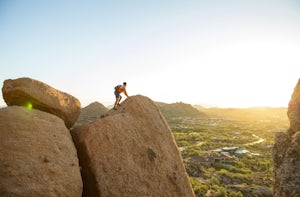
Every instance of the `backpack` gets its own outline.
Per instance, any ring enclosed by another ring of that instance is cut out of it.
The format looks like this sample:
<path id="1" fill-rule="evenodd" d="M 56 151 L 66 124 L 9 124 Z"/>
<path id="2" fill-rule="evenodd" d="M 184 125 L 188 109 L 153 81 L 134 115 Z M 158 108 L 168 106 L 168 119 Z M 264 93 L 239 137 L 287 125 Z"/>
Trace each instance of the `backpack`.
<path id="1" fill-rule="evenodd" d="M 113 88 L 116 90 L 117 90 L 122 87 L 122 85 L 118 85 Z"/>

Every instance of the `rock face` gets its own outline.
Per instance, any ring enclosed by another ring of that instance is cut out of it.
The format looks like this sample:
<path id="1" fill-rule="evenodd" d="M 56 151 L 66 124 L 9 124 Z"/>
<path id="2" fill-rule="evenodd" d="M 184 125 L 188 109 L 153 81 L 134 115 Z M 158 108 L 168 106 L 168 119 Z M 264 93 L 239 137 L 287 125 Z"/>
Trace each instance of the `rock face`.
<path id="1" fill-rule="evenodd" d="M 9 107 L 0 109 L 0 196 L 4 197 L 17 196 L 21 197 L 34 196 L 45 196 L 52 197 L 59 196 L 80 197 L 82 193 L 82 183 L 76 150 L 69 131 L 62 120 L 54 115 L 37 110 L 30 110 L 24 107 L 16 106 Z"/>
<path id="2" fill-rule="evenodd" d="M 149 98 L 142 96 L 133 96 L 126 99 L 118 110 L 110 110 L 107 115 L 93 122 L 82 125 L 71 131 L 77 149 L 81 167 L 82 167 L 82 175 L 84 183 L 83 196 L 113 197 L 120 196 L 129 197 L 133 196 L 178 197 L 192 197 L 194 194 L 178 150 L 171 131 L 156 105 Z"/>
<path id="3" fill-rule="evenodd" d="M 274 197 L 281 197 L 300 196 L 300 147 L 300 79 L 295 88 L 289 103 L 288 112 L 288 117 L 290 121 L 290 127 L 287 133 L 277 133 L 273 150 L 274 185 L 273 187 L 274 193 Z"/>
<path id="4" fill-rule="evenodd" d="M 55 89 L 44 83 L 39 81 L 28 78 L 21 78 L 13 80 L 9 79 L 4 81 L 4 84 L 2 89 L 3 97 L 8 106 L 14 105 L 25 106 L 31 105 L 30 107 L 56 115 L 64 120 L 67 127 L 71 128 L 76 121 L 80 113 L 80 102 L 74 97 L 68 94 Z"/>

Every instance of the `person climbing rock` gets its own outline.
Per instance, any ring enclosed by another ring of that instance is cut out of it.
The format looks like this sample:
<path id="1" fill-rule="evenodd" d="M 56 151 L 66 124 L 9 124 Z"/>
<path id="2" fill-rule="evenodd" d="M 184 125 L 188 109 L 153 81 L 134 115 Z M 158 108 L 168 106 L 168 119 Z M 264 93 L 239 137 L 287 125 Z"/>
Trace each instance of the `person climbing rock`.
<path id="1" fill-rule="evenodd" d="M 127 96 L 125 97 L 128 97 L 128 95 L 126 91 L 126 87 L 127 83 L 125 82 L 123 82 L 123 85 L 119 85 L 115 86 L 115 90 L 114 92 L 116 99 L 113 109 L 117 109 L 117 106 L 121 105 L 120 104 L 120 102 L 122 98 L 121 93 L 123 93 Z"/>

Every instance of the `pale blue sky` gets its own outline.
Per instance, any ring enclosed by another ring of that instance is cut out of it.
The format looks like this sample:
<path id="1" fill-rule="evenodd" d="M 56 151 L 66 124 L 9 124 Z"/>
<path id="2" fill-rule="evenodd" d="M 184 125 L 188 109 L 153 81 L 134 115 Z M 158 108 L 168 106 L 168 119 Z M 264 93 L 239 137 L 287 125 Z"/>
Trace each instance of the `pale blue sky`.
<path id="1" fill-rule="evenodd" d="M 113 87 L 127 80 L 129 95 L 142 94 L 156 101 L 169 102 L 180 101 L 193 104 L 202 103 L 211 104 L 226 107 L 273 106 L 286 106 L 300 75 L 300 1 L 294 0 L 254 0 L 248 1 L 234 0 L 168 0 L 105 1 L 49 0 L 0 0 L 0 80 L 28 77 L 42 81 L 57 89 L 68 93 L 78 98 L 83 106 L 95 101 L 106 104 L 114 102 Z M 5 105 L 1 96 L 0 105 Z"/>

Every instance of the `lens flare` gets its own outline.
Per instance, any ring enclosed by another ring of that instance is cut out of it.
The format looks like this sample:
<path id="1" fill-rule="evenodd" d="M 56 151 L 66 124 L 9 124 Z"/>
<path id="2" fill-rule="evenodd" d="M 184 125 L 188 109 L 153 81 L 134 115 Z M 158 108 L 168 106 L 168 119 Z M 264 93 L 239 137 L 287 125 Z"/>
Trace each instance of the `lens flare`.
<path id="1" fill-rule="evenodd" d="M 27 102 L 26 107 L 31 110 L 33 106 L 32 103 L 28 103 Z"/>

